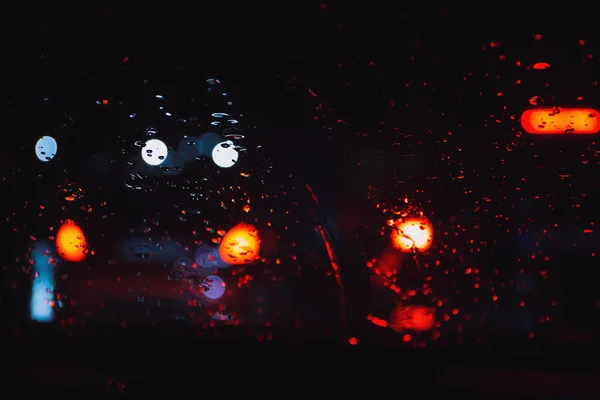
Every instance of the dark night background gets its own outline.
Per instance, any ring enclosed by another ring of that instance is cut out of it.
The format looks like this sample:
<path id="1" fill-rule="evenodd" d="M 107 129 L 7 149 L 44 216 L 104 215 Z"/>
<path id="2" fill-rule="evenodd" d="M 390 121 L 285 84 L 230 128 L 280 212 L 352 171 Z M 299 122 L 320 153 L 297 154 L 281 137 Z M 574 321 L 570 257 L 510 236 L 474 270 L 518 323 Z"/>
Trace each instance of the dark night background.
<path id="1" fill-rule="evenodd" d="M 207 1 L 192 5 L 109 0 L 82 6 L 48 4 L 5 11 L 1 30 L 3 46 L 0 65 L 0 111 L 4 144 L 0 147 L 4 217 L 28 201 L 43 198 L 56 182 L 30 184 L 37 173 L 55 177 L 63 173 L 76 181 L 89 182 L 88 195 L 115 199 L 123 228 L 136 217 L 120 184 L 121 141 L 139 140 L 127 116 L 134 111 L 140 121 L 155 121 L 148 99 L 160 92 L 179 116 L 196 112 L 189 97 L 201 97 L 199 87 L 209 78 L 219 78 L 254 129 L 255 140 L 263 144 L 280 178 L 293 173 L 300 185 L 309 184 L 319 196 L 321 222 L 329 228 L 339 259 L 346 292 L 350 334 L 370 345 L 397 348 L 398 337 L 374 328 L 364 316 L 389 307 L 372 288 L 363 263 L 377 247 L 380 217 L 368 195 L 374 186 L 382 199 L 399 198 L 409 194 L 435 213 L 436 230 L 451 232 L 445 245 L 459 249 L 460 261 L 445 255 L 454 268 L 481 266 L 483 279 L 491 286 L 502 286 L 522 268 L 536 269 L 538 265 L 514 263 L 516 258 L 528 258 L 537 232 L 556 222 L 555 242 L 543 248 L 553 261 L 545 267 L 553 280 L 526 299 L 540 313 L 552 300 L 559 302 L 555 325 L 539 333 L 544 338 L 534 344 L 524 336 L 518 306 L 507 306 L 481 330 L 465 328 L 466 341 L 481 334 L 487 339 L 486 351 L 497 356 L 510 351 L 530 355 L 534 366 L 544 365 L 553 372 L 588 369 L 587 362 L 597 350 L 599 308 L 597 259 L 589 255 L 600 252 L 598 231 L 580 238 L 587 221 L 598 221 L 598 147 L 594 137 L 527 138 L 517 135 L 519 117 L 534 94 L 547 106 L 599 108 L 598 70 L 594 58 L 600 56 L 600 40 L 589 2 L 524 1 L 519 3 L 458 1 L 446 6 L 440 3 L 422 5 L 379 2 L 275 2 Z M 56 164 L 41 166 L 30 154 L 34 139 L 64 124 L 55 137 L 67 136 Z M 23 257 L 28 238 L 17 239 L 9 222 L 1 230 L 16 243 L 7 243 L 1 262 L 10 267 L 16 258 Z M 476 366 L 493 364 L 476 356 L 478 347 L 449 339 L 448 349 L 437 350 L 451 358 L 464 351 Z M 475 255 L 466 243 L 451 238 L 458 220 L 472 237 L 488 243 L 490 251 Z M 3 295 L 0 315 L 13 320 L 4 331 L 14 331 L 20 310 L 17 295 Z M 88 180 L 88 160 L 92 153 L 119 161 L 94 180 Z M 506 189 L 521 186 L 525 196 L 546 195 L 555 208 L 536 208 Z M 450 296 L 459 307 L 484 315 L 489 305 L 472 306 L 467 288 L 461 296 Z M 485 217 L 470 212 L 487 194 L 494 198 Z M 545 72 L 514 67 L 517 60 L 524 66 L 546 61 L 553 67 Z M 467 281 L 453 280 L 439 291 L 451 293 Z M 493 213 L 511 217 L 509 225 L 496 225 Z M 139 216 L 150 209 L 154 203 L 139 204 Z M 406 161 L 405 154 L 416 152 L 418 162 Z M 107 107 L 95 107 L 96 100 L 109 99 Z M 469 176 L 465 182 L 452 178 L 462 173 Z M 393 139 L 396 131 L 413 133 Z M 572 176 L 567 183 L 557 177 L 566 174 Z M 437 352 L 428 350 L 423 357 L 435 357 Z M 450 143 L 440 142 L 451 131 Z M 303 347 L 303 337 L 291 335 Z M 9 293 L 8 277 L 2 289 Z M 461 197 L 467 186 L 472 194 Z M 451 163 L 439 161 L 447 154 Z M 473 225 L 485 228 L 471 232 Z"/>

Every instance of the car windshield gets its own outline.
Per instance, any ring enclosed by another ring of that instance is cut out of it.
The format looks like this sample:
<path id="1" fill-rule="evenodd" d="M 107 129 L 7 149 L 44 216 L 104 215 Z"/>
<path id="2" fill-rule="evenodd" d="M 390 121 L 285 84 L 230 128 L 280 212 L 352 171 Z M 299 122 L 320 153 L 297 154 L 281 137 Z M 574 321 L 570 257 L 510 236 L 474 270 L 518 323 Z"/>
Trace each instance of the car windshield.
<path id="1" fill-rule="evenodd" d="M 480 345 L 516 346 L 524 351 L 580 347 L 590 352 L 597 347 L 600 300 L 596 288 L 598 265 L 599 143 L 598 34 L 575 35 L 563 10 L 540 4 L 513 9 L 505 5 L 355 7 L 344 2 L 308 3 L 271 8 L 226 1 L 204 6 L 202 16 L 115 3 L 108 8 L 40 11 L 28 23 L 32 45 L 14 47 L 16 56 L 2 65 L 0 103 L 5 141 L 0 149 L 3 231 L 7 245 L 2 255 L 0 311 L 6 333 L 15 336 L 38 332 L 61 336 L 143 335 L 245 338 L 262 342 L 323 340 L 350 346 L 372 345 L 414 349 L 470 348 Z"/>

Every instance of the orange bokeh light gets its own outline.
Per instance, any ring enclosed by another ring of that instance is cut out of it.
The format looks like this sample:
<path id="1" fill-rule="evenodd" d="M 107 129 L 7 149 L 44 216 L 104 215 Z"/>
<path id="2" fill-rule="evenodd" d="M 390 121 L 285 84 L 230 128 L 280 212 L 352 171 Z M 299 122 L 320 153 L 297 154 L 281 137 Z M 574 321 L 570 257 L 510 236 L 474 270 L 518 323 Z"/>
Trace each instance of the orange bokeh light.
<path id="1" fill-rule="evenodd" d="M 543 109 L 526 110 L 521 117 L 521 123 L 524 130 L 531 134 L 594 134 L 600 132 L 600 123 L 598 120 L 598 111 L 588 108 L 574 108 L 570 109 L 552 108 L 541 108 Z"/>
<path id="2" fill-rule="evenodd" d="M 391 315 L 389 324 L 390 328 L 398 332 L 407 329 L 411 329 L 415 331 L 427 331 L 434 328 L 436 320 L 433 308 L 422 306 L 402 306 L 400 305 L 395 308 Z"/>
<path id="3" fill-rule="evenodd" d="M 391 237 L 393 246 L 402 252 L 412 252 L 415 250 L 422 252 L 426 251 L 431 247 L 433 239 L 433 227 L 429 221 L 425 218 L 407 218 L 403 219 L 400 219 L 392 223 L 393 229 Z"/>
<path id="4" fill-rule="evenodd" d="M 68 220 L 62 224 L 58 231 L 56 239 L 56 246 L 59 256 L 66 261 L 79 262 L 86 258 L 87 250 L 87 245 L 85 237 L 79 226 L 72 221 Z"/>
<path id="5" fill-rule="evenodd" d="M 250 263 L 259 257 L 260 245 L 261 243 L 258 232 L 252 225 L 242 224 L 238 224 L 229 230 L 221 241 L 219 248 L 219 255 L 222 261 L 228 264 L 232 264 L 237 265 Z"/>

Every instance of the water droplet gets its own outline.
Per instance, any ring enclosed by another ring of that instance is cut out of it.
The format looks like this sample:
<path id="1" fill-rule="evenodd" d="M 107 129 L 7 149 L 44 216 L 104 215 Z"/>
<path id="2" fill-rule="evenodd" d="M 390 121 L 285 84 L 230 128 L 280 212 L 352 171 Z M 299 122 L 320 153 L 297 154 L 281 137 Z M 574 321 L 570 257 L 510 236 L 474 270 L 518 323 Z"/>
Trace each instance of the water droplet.
<path id="1" fill-rule="evenodd" d="M 225 113 L 217 112 L 219 113 L 212 113 L 211 117 L 212 116 L 214 118 L 222 118 L 229 117 L 229 114 Z"/>

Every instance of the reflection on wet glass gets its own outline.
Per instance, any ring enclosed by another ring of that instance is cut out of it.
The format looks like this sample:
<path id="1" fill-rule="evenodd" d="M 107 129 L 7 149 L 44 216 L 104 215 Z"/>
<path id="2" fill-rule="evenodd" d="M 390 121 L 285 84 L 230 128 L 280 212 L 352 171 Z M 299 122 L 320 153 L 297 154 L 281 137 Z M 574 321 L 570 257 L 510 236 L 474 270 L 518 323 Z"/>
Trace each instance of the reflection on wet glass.
<path id="1" fill-rule="evenodd" d="M 303 167 L 332 161 L 314 175 L 332 174 L 318 190 L 272 161 L 260 128 L 242 114 L 217 78 L 208 78 L 190 99 L 177 99 L 179 110 L 166 87 L 145 91 L 144 105 L 105 99 L 95 92 L 89 106 L 99 112 L 123 105 L 123 119 L 105 139 L 91 142 L 100 156 L 80 155 L 86 139 L 69 129 L 81 122 L 63 112 L 24 146 L 30 157 L 2 176 L 2 182 L 18 179 L 33 191 L 14 195 L 17 203 L 3 217 L 17 239 L 14 264 L 6 267 L 28 284 L 29 320 L 52 323 L 101 317 L 123 330 L 129 321 L 154 326 L 160 321 L 190 321 L 190 335 L 210 335 L 214 326 L 248 325 L 258 340 L 272 339 L 274 326 L 319 330 L 354 344 L 362 343 L 362 331 L 349 334 L 359 320 L 395 344 L 420 347 L 484 341 L 498 331 L 530 341 L 561 337 L 563 328 L 576 337 L 572 311 L 581 309 L 581 330 L 596 333 L 585 321 L 593 321 L 599 309 L 592 285 L 598 238 L 594 220 L 598 197 L 593 181 L 600 156 L 596 135 L 600 128 L 595 107 L 597 81 L 585 64 L 592 60 L 585 41 L 572 43 L 587 54 L 577 61 L 586 86 L 575 86 L 576 97 L 553 88 L 564 79 L 560 63 L 534 59 L 526 52 L 495 39 L 472 49 L 490 71 L 467 70 L 428 77 L 415 73 L 419 57 L 407 57 L 407 71 L 397 84 L 382 83 L 375 72 L 365 72 L 366 83 L 341 73 L 350 62 L 376 72 L 377 63 L 360 56 L 336 64 L 340 74 L 327 82 L 345 93 L 339 105 L 316 86 L 303 91 L 315 128 L 331 146 L 318 157 L 302 154 Z M 383 99 L 380 113 L 356 113 L 351 105 Z M 94 176 L 83 175 L 80 167 L 94 157 Z M 279 158 L 287 158 L 298 152 L 294 147 Z M 567 284 L 572 290 L 572 299 L 563 296 Z M 537 34 L 527 46 L 543 41 Z M 83 323 L 68 329 L 85 331 Z M 49 97 L 43 99 L 46 106 L 54 104 Z M 572 266 L 584 272 L 571 274 Z M 109 317 L 118 309 L 120 318 Z M 347 300 L 348 293 L 360 299 Z"/>

